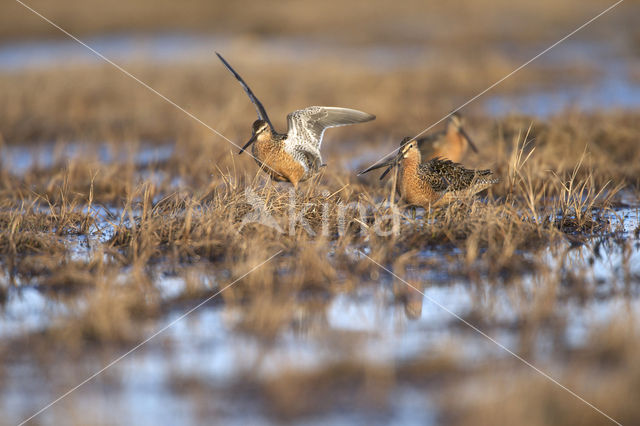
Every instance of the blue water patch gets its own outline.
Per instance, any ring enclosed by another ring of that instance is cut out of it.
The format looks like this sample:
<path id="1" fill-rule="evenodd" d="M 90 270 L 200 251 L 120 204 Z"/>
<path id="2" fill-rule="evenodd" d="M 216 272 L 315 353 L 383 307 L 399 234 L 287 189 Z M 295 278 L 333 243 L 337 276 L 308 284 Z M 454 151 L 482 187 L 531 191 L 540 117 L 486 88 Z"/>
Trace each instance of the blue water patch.
<path id="1" fill-rule="evenodd" d="M 174 63 L 206 59 L 213 60 L 215 50 L 226 52 L 235 40 L 227 36 L 172 33 L 160 34 L 115 34 L 83 39 L 84 43 L 107 58 L 116 62 L 147 62 L 159 64 Z M 377 70 L 388 70 L 411 66 L 435 57 L 434 53 L 421 45 L 393 46 L 380 45 L 368 46 L 346 46 L 323 40 L 300 38 L 272 37 L 247 42 L 247 46 L 260 51 L 268 51 L 271 56 L 287 61 L 302 62 L 323 57 L 343 58 L 370 65 Z M 67 39 L 8 43 L 0 45 L 0 71 L 11 71 L 66 66 L 70 64 L 93 64 L 105 61 L 76 40 Z"/>
<path id="2" fill-rule="evenodd" d="M 545 86 L 526 86 L 515 93 L 493 95 L 489 92 L 481 101 L 488 112 L 495 116 L 503 116 L 511 114 L 522 114 L 533 115 L 544 118 L 568 109 L 576 109 L 582 111 L 591 111 L 605 109 L 634 109 L 640 107 L 640 81 L 631 75 L 633 69 L 640 67 L 640 62 L 613 43 L 574 41 L 566 41 L 536 60 L 537 65 L 549 69 L 555 68 L 566 69 L 559 82 L 545 82 Z M 578 70 L 583 68 L 596 74 L 585 81 L 571 75 L 572 70 Z M 518 74 L 514 74 L 510 79 L 518 80 Z M 529 51 L 530 58 L 534 56 L 535 51 Z"/>
<path id="3" fill-rule="evenodd" d="M 640 84 L 633 81 L 624 67 L 619 66 L 612 69 L 594 83 L 585 86 L 567 85 L 553 88 L 506 95 L 499 95 L 488 97 L 484 103 L 486 110 L 493 116 L 504 116 L 512 114 L 521 114 L 532 115 L 545 118 L 569 109 L 577 109 L 581 111 L 592 111 L 606 109 L 635 109 L 640 107 Z"/>
<path id="4" fill-rule="evenodd" d="M 182 61 L 199 57 L 205 54 L 211 56 L 215 48 L 219 49 L 227 45 L 225 39 L 212 36 L 200 36 L 184 34 L 167 34 L 149 35 L 119 34 L 88 38 L 84 42 L 89 46 L 106 57 L 117 62 L 141 60 L 161 63 Z M 44 40 L 21 42 L 16 42 L 0 45 L 0 70 L 8 71 L 61 66 L 66 66 L 70 63 L 75 64 L 92 64 L 104 62 L 104 60 L 74 40 L 66 39 L 59 40 Z"/>
<path id="5" fill-rule="evenodd" d="M 568 75 L 563 75 L 560 82 L 548 81 L 543 87 L 526 84 L 516 94 L 494 95 L 492 90 L 477 100 L 491 115 L 528 114 L 545 117 L 569 108 L 588 110 L 607 108 L 636 108 L 640 106 L 640 85 L 630 77 L 630 69 L 636 65 L 628 58 L 628 54 L 602 42 L 566 41 L 538 58 L 532 66 L 558 70 L 566 69 L 567 74 L 582 66 L 601 75 L 586 83 L 577 83 Z M 301 38 L 269 37 L 246 42 L 248 47 L 285 61 L 303 62 L 320 58 L 330 58 L 335 61 L 342 59 L 366 65 L 375 70 L 389 72 L 440 60 L 437 48 L 420 44 L 356 46 L 343 45 L 324 40 Z M 158 64 L 177 63 L 205 59 L 213 60 L 214 50 L 227 51 L 235 39 L 226 36 L 175 33 L 147 34 L 116 34 L 87 38 L 86 44 L 116 63 L 144 62 Z M 71 64 L 94 64 L 104 62 L 101 58 L 74 40 L 61 39 L 9 43 L 0 45 L 0 71 L 16 71 L 28 69 L 67 66 Z M 542 51 L 542 47 L 499 45 L 498 49 L 507 57 L 523 63 Z M 517 73 L 509 79 L 518 79 Z"/>
<path id="6" fill-rule="evenodd" d="M 168 160 L 174 154 L 175 144 L 142 144 L 134 153 L 123 149 L 116 149 L 108 144 L 99 144 L 95 145 L 78 142 L 62 144 L 49 143 L 34 145 L 5 145 L 0 150 L 0 167 L 16 175 L 22 175 L 34 168 L 50 168 L 57 164 L 63 165 L 75 158 L 83 157 L 94 158 L 105 164 L 124 163 L 130 161 L 135 165 L 141 167 Z"/>

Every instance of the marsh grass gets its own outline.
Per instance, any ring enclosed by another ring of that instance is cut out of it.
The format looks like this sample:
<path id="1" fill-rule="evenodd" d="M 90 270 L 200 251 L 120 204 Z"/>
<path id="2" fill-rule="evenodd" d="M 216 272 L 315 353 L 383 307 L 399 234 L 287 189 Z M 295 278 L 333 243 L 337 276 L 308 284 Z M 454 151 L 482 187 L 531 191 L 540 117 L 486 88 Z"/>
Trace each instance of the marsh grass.
<path id="1" fill-rule="evenodd" d="M 136 167 L 131 159 L 121 163 L 85 163 L 80 156 L 60 168 L 29 170 L 23 175 L 5 175 L 11 182 L 2 207 L 2 262 L 14 278 L 14 288 L 30 283 L 65 306 L 69 314 L 56 318 L 44 332 L 27 337 L 50 351 L 39 359 L 44 366 L 66 353 L 79 354 L 102 347 L 126 347 L 143 339 L 148 326 L 168 313 L 190 307 L 212 293 L 205 282 L 228 283 L 280 249 L 284 254 L 221 295 L 225 309 L 236 309 L 243 313 L 233 326 L 234 332 L 254 337 L 268 346 L 275 345 L 285 332 L 299 326 L 301 311 L 312 317 L 322 314 L 331 298 L 375 285 L 381 274 L 370 261 L 356 253 L 361 250 L 402 276 L 418 268 L 431 268 L 480 286 L 515 286 L 524 274 L 540 274 L 546 270 L 543 252 L 566 239 L 579 246 L 594 236 L 605 236 L 615 231 L 605 218 L 623 184 L 602 172 L 606 158 L 592 158 L 582 146 L 573 164 L 555 154 L 554 143 L 541 137 L 530 143 L 531 127 L 508 143 L 498 140 L 500 156 L 493 160 L 507 171 L 500 183 L 478 197 L 463 198 L 443 208 L 420 212 L 413 219 L 400 202 L 394 223 L 388 189 L 374 178 L 358 179 L 345 172 L 325 173 L 292 193 L 288 186 L 269 182 L 243 159 L 224 159 L 219 166 L 200 160 L 198 150 L 177 150 L 168 161 Z M 483 385 L 499 379 L 485 379 L 480 370 L 462 373 L 453 355 L 438 360 L 418 359 L 392 367 L 347 358 L 311 371 L 294 369 L 271 378 L 256 378 L 258 394 L 273 416 L 283 420 L 301 418 L 349 404 L 368 410 L 385 410 L 391 391 L 400 384 L 422 385 L 442 382 L 456 390 L 457 377 L 472 375 Z M 537 337 L 545 330 L 562 328 L 563 318 L 557 307 L 562 281 L 572 297 L 588 299 L 595 293 L 580 285 L 586 278 L 568 273 L 559 277 L 543 275 L 535 302 L 519 309 L 520 329 L 520 353 L 533 354 Z M 442 402 L 443 413 L 456 412 L 450 419 L 461 424 L 492 408 L 490 396 L 460 411 L 448 402 Z M 185 290 L 170 298 L 164 298 L 154 282 L 162 272 L 185 278 Z M 547 401 L 548 385 L 540 383 L 531 391 L 532 407 L 508 414 L 515 419 Z M 242 220 L 256 210 L 256 199 L 278 227 Z M 409 314 L 421 311 L 404 287 L 393 295 Z M 484 307 L 476 307 L 470 318 L 489 327 L 495 327 Z M 420 253 L 430 251 L 454 254 L 420 260 Z M 208 392 L 206 383 L 190 386 L 191 392 Z M 607 395 L 589 394 L 596 402 L 607 401 Z M 246 194 L 249 187 L 256 197 L 253 204 Z M 515 392 L 528 393 L 514 380 Z M 170 182 L 176 178 L 188 184 L 176 186 Z M 627 275 L 627 281 L 632 288 L 635 278 Z M 82 246 L 82 256 L 73 255 Z M 19 347 L 20 337 L 11 342 Z"/>
<path id="2" fill-rule="evenodd" d="M 247 319 L 244 329 L 258 329 L 265 335 L 274 336 L 291 322 L 292 308 L 287 315 L 286 305 L 296 301 L 296 294 L 311 292 L 333 295 L 335 280 L 358 283 L 372 268 L 366 259 L 353 257 L 352 251 L 367 248 L 376 261 L 389 265 L 402 253 L 456 246 L 463 254 L 459 275 L 466 276 L 484 274 L 505 279 L 534 266 L 523 258 L 522 252 L 536 252 L 568 234 L 583 237 L 612 230 L 595 212 L 608 208 L 616 192 L 594 188 L 594 171 L 582 176 L 583 156 L 565 180 L 551 174 L 535 175 L 537 154 L 534 148 L 525 155 L 527 143 L 514 140 L 509 169 L 511 173 L 487 197 L 462 199 L 443 208 L 424 212 L 414 220 L 401 208 L 390 209 L 382 203 L 386 197 L 384 186 L 355 181 L 344 175 L 320 177 L 298 191 L 258 179 L 245 180 L 229 172 L 215 174 L 207 187 L 191 192 L 182 190 L 178 192 L 133 174 L 135 182 L 126 182 L 121 208 L 106 218 L 98 213 L 95 200 L 100 198 L 100 174 L 87 170 L 87 176 L 92 176 L 83 193 L 73 187 L 71 170 L 78 170 L 73 160 L 62 173 L 62 187 L 41 195 L 30 189 L 33 199 L 20 201 L 23 210 L 11 211 L 8 205 L 0 219 L 4 224 L 3 250 L 7 264 L 22 278 L 34 280 L 49 291 L 75 291 L 80 288 L 89 297 L 110 298 L 109 283 L 91 285 L 91 275 L 116 277 L 120 269 L 126 268 L 137 277 L 133 282 L 148 282 L 142 288 L 152 288 L 150 270 L 159 266 L 170 269 L 206 262 L 216 265 L 216 273 L 231 278 L 253 262 L 278 250 L 284 250 L 284 254 L 271 271 L 265 270 L 254 284 L 244 286 L 238 303 L 250 303 L 256 290 L 262 295 L 261 306 L 250 309 L 260 320 Z M 91 239 L 89 254 L 79 261 L 70 258 L 69 234 Z M 143 312 L 158 310 L 157 303 L 135 290 L 130 297 L 141 297 L 140 303 L 117 303 L 124 311 Z M 257 208 L 247 197 L 246 184 L 252 185 L 258 205 L 273 221 L 271 226 L 265 226 L 263 218 L 243 222 Z M 112 341 L 118 325 L 105 329 L 105 339 Z M 95 326 L 89 334 L 92 340 L 100 340 L 101 327 Z M 174 167 L 173 160 L 156 166 L 157 172 Z M 109 239 L 91 238 L 109 228 Z M 115 317 L 127 323 L 136 317 L 122 314 Z M 270 320 L 268 306 L 281 306 Z M 92 316 L 99 317 L 100 303 L 90 309 Z M 27 173 L 23 178 L 35 188 L 33 177 Z M 131 326 L 122 325 L 123 335 L 129 335 Z M 125 164 L 112 166 L 117 169 L 131 167 Z M 106 301 L 102 304 L 106 311 L 112 310 Z"/>
<path id="3" fill-rule="evenodd" d="M 438 403 L 445 421 L 466 424 L 477 420 L 543 423 L 573 419 L 585 408 L 569 404 L 548 384 L 497 357 L 479 365 L 466 363 L 457 348 L 444 345 L 438 354 L 421 354 L 380 365 L 359 355 L 368 338 L 365 332 L 341 332 L 327 327 L 327 308 L 336 297 L 355 297 L 362 291 L 388 291 L 387 303 L 401 306 L 410 321 L 428 309 L 406 285 L 389 277 L 360 253 L 369 256 L 420 289 L 462 281 L 475 295 L 468 319 L 489 332 L 515 331 L 517 351 L 535 362 L 547 360 L 535 350 L 548 334 L 557 357 L 549 365 L 563 372 L 561 379 L 607 411 L 619 412 L 633 424 L 636 413 L 625 401 L 637 399 L 634 331 L 620 326 L 594 331 L 587 344 L 575 349 L 566 343 L 568 315 L 564 303 L 596 301 L 602 284 L 568 264 L 572 254 L 601 238 L 603 250 L 621 250 L 623 291 L 635 295 L 638 281 L 630 264 L 632 241 L 615 243 L 621 222 L 609 221 L 626 193 L 636 202 L 640 187 L 640 116 L 634 111 L 565 112 L 544 120 L 515 115 L 496 120 L 479 110 L 469 115 L 469 129 L 481 151 L 464 159 L 465 166 L 493 169 L 502 181 L 476 197 L 464 197 L 442 208 L 411 215 L 376 175 L 359 177 L 339 164 L 395 149 L 399 139 L 438 119 L 459 102 L 511 70 L 516 62 L 499 56 L 472 64 L 445 61 L 384 73 L 347 61 L 338 69 L 321 61 L 265 66 L 265 59 L 249 45 L 234 61 L 266 105 L 276 105 L 271 117 L 282 130 L 285 113 L 308 104 L 348 105 L 378 114 L 376 122 L 327 132 L 322 152 L 329 167 L 292 194 L 288 185 L 268 182 L 248 155 L 236 156 L 237 149 L 105 66 L 83 66 L 18 73 L 4 72 L 0 77 L 0 148 L 4 154 L 16 147 L 54 146 L 52 161 L 15 172 L 5 160 L 0 171 L 0 261 L 6 279 L 0 280 L 0 306 L 29 286 L 66 308 L 41 330 L 1 340 L 0 371 L 31 356 L 42 370 L 97 354 L 108 360 L 145 338 L 173 314 L 184 312 L 281 249 L 282 254 L 211 303 L 236 314 L 228 330 L 273 349 L 290 333 L 310 334 L 336 352 L 331 362 L 309 369 L 285 365 L 276 376 L 243 376 L 221 391 L 204 378 L 173 375 L 175 391 L 192 393 L 205 402 L 215 390 L 223 394 L 234 390 L 262 402 L 277 419 L 295 420 L 330 410 L 354 406 L 384 411 L 399 385 L 446 391 Z M 131 66 L 135 74 L 239 143 L 247 139 L 254 112 L 239 88 L 216 61 L 168 66 L 162 70 L 142 63 Z M 508 292 L 516 317 L 512 322 L 494 317 L 495 293 Z M 141 161 L 135 153 L 171 145 L 169 157 Z M 550 76 L 534 67 L 504 91 Z M 167 275 L 185 283 L 179 293 L 165 296 L 160 283 Z M 67 158 L 64 147 L 80 145 L 87 149 Z M 102 159 L 96 147 L 109 148 L 114 158 Z M 445 276 L 440 281 L 423 279 L 428 272 Z M 593 390 L 593 381 L 602 379 L 606 391 Z M 456 334 L 462 327 L 453 321 L 444 326 Z M 502 411 L 505 385 L 510 409 Z M 601 420 L 587 413 L 584 421 Z M 468 383 L 479 387 L 464 393 Z"/>
<path id="4" fill-rule="evenodd" d="M 31 281 L 66 305 L 71 314 L 57 319 L 38 340 L 50 342 L 56 353 L 72 352 L 77 356 L 91 347 L 135 345 L 144 335 L 145 325 L 171 311 L 187 308 L 210 294 L 202 279 L 202 265 L 212 265 L 204 274 L 222 285 L 278 250 L 285 250 L 279 258 L 222 295 L 224 306 L 243 312 L 232 329 L 272 346 L 299 321 L 301 310 L 312 318 L 326 310 L 327 300 L 373 284 L 378 273 L 367 259 L 354 255 L 354 250 L 369 250 L 370 256 L 402 276 L 421 265 L 485 286 L 514 286 L 525 273 L 541 274 L 546 267 L 541 255 L 545 249 L 566 239 L 581 245 L 594 235 L 606 235 L 614 230 L 602 215 L 616 198 L 619 188 L 594 184 L 605 180 L 584 153 L 572 167 L 556 172 L 539 173 L 541 163 L 555 160 L 540 156 L 544 149 L 527 149 L 524 132 L 498 162 L 507 161 L 512 172 L 489 192 L 474 198 L 462 199 L 444 208 L 420 212 L 415 220 L 399 205 L 398 235 L 382 235 L 375 231 L 392 229 L 387 188 L 374 181 L 360 181 L 345 174 L 326 174 L 292 194 L 287 186 L 267 182 L 254 171 L 215 170 L 206 185 L 189 190 L 168 187 L 166 183 L 147 180 L 135 171 L 128 175 L 134 182 L 123 182 L 124 193 L 113 199 L 103 198 L 112 213 L 105 218 L 95 201 L 100 199 L 100 174 L 87 169 L 86 176 L 94 176 L 93 182 L 76 188 L 67 177 L 62 188 L 20 202 L 31 206 L 28 214 L 6 213 L 7 233 L 37 239 L 40 245 L 15 245 L 23 250 L 10 251 L 20 264 L 15 270 L 21 282 Z M 469 372 L 457 362 L 454 353 L 434 359 L 415 359 L 392 368 L 350 358 L 309 371 L 295 368 L 273 377 L 255 379 L 259 397 L 274 417 L 284 420 L 302 418 L 347 405 L 384 413 L 390 393 L 399 385 L 423 386 L 444 383 L 453 391 L 461 377 L 475 377 L 484 386 L 496 379 L 483 377 L 482 369 Z M 581 285 L 587 278 L 567 273 L 559 277 L 543 275 L 535 302 L 519 308 L 520 353 L 534 356 L 537 335 L 563 326 L 563 318 L 554 299 L 563 297 L 558 282 L 566 286 L 569 298 L 590 299 L 595 293 Z M 540 405 L 552 404 L 568 416 L 580 408 L 546 400 L 549 386 L 539 382 L 529 394 L 530 379 L 510 383 L 516 390 L 532 397 L 532 408 L 523 407 L 509 415 L 515 419 Z M 181 294 L 165 300 L 153 283 L 160 271 L 175 271 L 189 283 Z M 460 412 L 447 401 L 440 402 L 445 415 L 453 410 L 451 421 L 465 423 L 493 405 L 488 396 L 486 401 L 476 400 Z M 244 190 L 251 188 L 281 229 L 241 221 L 255 209 Z M 69 235 L 92 240 L 88 256 L 75 261 L 70 258 Z M 151 166 L 158 172 L 183 174 L 179 164 L 189 157 Z M 457 250 L 444 265 L 443 258 L 417 260 L 423 250 L 448 251 Z M 495 327 L 484 307 L 476 307 L 469 319 L 489 327 Z M 410 294 L 398 290 L 395 298 L 412 313 Z M 624 411 L 608 402 L 608 395 L 589 393 L 593 400 Z M 189 388 L 198 395 L 209 392 L 206 382 Z M 99 229 L 109 229 L 109 238 L 95 239 Z M 584 376 L 574 383 L 584 392 Z M 611 373 L 611 386 L 617 389 L 615 373 Z M 41 362 L 48 363 L 53 355 L 47 355 Z M 192 168 L 194 175 L 207 172 Z"/>

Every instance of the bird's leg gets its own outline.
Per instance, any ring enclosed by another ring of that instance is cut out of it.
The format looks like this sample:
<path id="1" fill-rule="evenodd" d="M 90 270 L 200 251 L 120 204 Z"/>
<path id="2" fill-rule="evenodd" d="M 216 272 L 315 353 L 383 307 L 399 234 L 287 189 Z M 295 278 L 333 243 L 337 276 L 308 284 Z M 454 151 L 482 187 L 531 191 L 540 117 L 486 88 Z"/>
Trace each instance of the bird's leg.
<path id="1" fill-rule="evenodd" d="M 425 210 L 425 214 L 423 219 L 426 223 L 431 217 L 432 210 L 431 208 L 432 204 L 431 203 L 427 204 L 429 205 L 423 206 Z"/>
<path id="2" fill-rule="evenodd" d="M 395 167 L 395 168 L 392 181 L 392 186 L 390 198 L 390 205 L 393 206 L 395 202 L 395 195 L 397 186 L 398 168 L 399 167 Z"/>

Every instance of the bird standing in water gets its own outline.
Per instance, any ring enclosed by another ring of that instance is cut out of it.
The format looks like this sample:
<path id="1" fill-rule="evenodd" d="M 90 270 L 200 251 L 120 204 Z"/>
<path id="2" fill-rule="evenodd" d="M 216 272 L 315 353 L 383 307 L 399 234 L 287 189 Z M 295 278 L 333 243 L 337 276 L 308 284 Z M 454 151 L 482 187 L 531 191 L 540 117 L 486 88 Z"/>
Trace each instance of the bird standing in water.
<path id="1" fill-rule="evenodd" d="M 288 127 L 286 134 L 278 133 L 274 128 L 263 106 L 242 78 L 220 54 L 216 53 L 221 61 L 240 83 L 257 110 L 258 118 L 252 125 L 252 135 L 248 142 L 240 149 L 240 154 L 252 144 L 252 154 L 258 164 L 276 181 L 288 181 L 296 188 L 298 183 L 306 180 L 316 174 L 320 167 L 324 165 L 320 152 L 321 144 L 324 133 L 327 128 L 366 122 L 376 119 L 374 115 L 348 108 L 319 106 L 313 106 L 293 112 L 287 115 Z"/>
<path id="2" fill-rule="evenodd" d="M 397 155 L 390 160 L 370 167 L 357 175 L 361 175 L 378 168 L 387 167 L 380 179 L 384 178 L 394 167 L 398 166 L 398 179 L 397 190 L 406 202 L 410 205 L 423 207 L 427 209 L 438 205 L 447 204 L 465 194 L 474 194 L 481 191 L 498 182 L 500 179 L 494 178 L 492 170 L 472 170 L 446 159 L 435 158 L 423 163 L 417 141 L 407 137 L 402 141 Z"/>

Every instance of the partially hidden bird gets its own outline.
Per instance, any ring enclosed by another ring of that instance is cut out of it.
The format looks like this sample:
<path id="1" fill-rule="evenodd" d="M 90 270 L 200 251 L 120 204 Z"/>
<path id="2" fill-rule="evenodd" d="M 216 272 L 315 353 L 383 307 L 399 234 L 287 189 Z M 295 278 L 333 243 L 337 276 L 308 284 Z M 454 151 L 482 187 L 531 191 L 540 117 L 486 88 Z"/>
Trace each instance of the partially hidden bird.
<path id="1" fill-rule="evenodd" d="M 454 112 L 448 117 L 445 129 L 416 139 L 423 159 L 428 160 L 434 158 L 444 158 L 456 162 L 460 162 L 467 151 L 469 147 L 477 154 L 478 150 L 470 137 L 463 127 L 463 121 L 462 117 L 458 112 Z"/>

